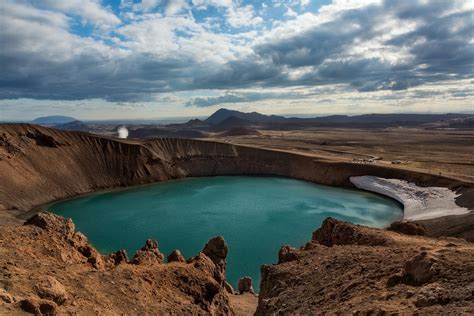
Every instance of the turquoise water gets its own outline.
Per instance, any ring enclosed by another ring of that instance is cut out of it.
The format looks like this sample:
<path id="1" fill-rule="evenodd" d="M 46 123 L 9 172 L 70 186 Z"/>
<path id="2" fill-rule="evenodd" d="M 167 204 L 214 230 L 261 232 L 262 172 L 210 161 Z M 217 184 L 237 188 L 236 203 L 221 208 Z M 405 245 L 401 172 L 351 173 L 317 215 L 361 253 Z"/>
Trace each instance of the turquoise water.
<path id="1" fill-rule="evenodd" d="M 248 275 L 254 279 L 258 288 L 260 277 L 260 266 L 265 263 L 276 263 L 279 248 L 285 244 L 300 246 L 311 239 L 312 233 L 327 216 L 375 227 L 383 227 L 402 217 L 402 210 L 399 204 L 389 199 L 366 192 L 323 186 L 293 179 L 269 177 L 222 176 L 218 177 L 192 178 L 165 182 L 118 191 L 97 193 L 52 205 L 49 209 L 56 213 L 73 219 L 76 229 L 86 234 L 90 241 L 103 253 L 126 249 L 130 257 L 143 245 L 146 239 L 152 238 L 158 241 L 160 251 L 166 256 L 174 249 L 180 249 L 186 258 L 196 255 L 209 239 L 217 235 L 223 235 L 229 246 L 227 278 L 235 286 L 240 277 Z"/>

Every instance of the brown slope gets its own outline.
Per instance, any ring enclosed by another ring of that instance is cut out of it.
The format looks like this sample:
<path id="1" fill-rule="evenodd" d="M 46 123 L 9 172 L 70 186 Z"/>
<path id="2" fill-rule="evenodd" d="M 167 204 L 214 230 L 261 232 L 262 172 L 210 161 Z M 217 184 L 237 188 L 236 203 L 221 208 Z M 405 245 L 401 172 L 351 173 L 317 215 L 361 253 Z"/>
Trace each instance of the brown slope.
<path id="1" fill-rule="evenodd" d="M 262 278 L 257 315 L 286 314 L 291 315 L 336 314 L 380 315 L 389 313 L 404 314 L 420 313 L 428 315 L 449 314 L 474 314 L 474 245 L 461 239 L 435 239 L 402 235 L 397 233 L 364 227 L 331 219 L 327 219 L 313 235 L 313 239 L 302 249 L 281 248 L 278 265 L 262 266 Z"/>
<path id="2" fill-rule="evenodd" d="M 232 314 L 220 269 L 225 266 L 213 261 L 206 245 L 201 253 L 185 262 L 163 263 L 163 256 L 153 241 L 147 241 L 146 246 L 129 261 L 124 252 L 108 255 L 100 255 L 82 234 L 74 231 L 74 224 L 70 221 L 49 213 L 40 213 L 22 226 L 17 225 L 3 226 L 0 230 L 0 265 L 3 271 L 0 281 L 0 315 L 11 315 L 26 312 L 37 314 L 71 314 L 88 315 L 99 314 L 103 315 L 174 314 L 201 315 L 205 314 L 220 315 Z"/>

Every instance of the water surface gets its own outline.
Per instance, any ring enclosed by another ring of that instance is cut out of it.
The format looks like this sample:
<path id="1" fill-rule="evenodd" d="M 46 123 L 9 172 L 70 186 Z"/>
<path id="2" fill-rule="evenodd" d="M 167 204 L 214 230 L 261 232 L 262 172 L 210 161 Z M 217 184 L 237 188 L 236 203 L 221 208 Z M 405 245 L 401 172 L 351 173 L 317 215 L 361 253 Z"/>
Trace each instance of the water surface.
<path id="1" fill-rule="evenodd" d="M 219 177 L 191 178 L 160 183 L 118 191 L 97 193 L 51 205 L 50 210 L 63 216 L 72 218 L 78 230 L 84 233 L 102 254 L 125 248 L 131 258 L 148 238 L 157 239 L 160 251 L 166 256 L 174 249 L 180 249 L 186 258 L 196 255 L 209 239 L 217 235 L 223 235 L 229 246 L 227 278 L 235 286 L 239 278 L 246 275 L 251 276 L 258 286 L 260 279 L 260 265 L 275 263 L 280 247 L 285 244 L 300 246 L 311 239 L 311 234 L 327 216 L 375 227 L 383 227 L 402 217 L 402 207 L 393 200 L 367 192 L 324 186 L 286 178 L 268 177 L 221 176 Z"/>

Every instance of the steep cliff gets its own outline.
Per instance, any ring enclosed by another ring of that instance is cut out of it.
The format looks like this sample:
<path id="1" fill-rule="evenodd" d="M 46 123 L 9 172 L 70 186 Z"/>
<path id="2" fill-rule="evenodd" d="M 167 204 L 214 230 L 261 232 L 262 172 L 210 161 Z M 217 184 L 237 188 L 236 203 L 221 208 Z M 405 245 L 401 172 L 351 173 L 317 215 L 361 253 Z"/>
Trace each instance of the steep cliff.
<path id="1" fill-rule="evenodd" d="M 149 183 L 183 177 L 242 174 L 257 175 L 276 175 L 296 178 L 329 185 L 352 186 L 349 180 L 351 176 L 371 175 L 388 178 L 398 178 L 410 181 L 422 186 L 442 186 L 454 189 L 462 188 L 463 182 L 444 177 L 378 166 L 335 162 L 284 152 L 207 141 L 180 139 L 128 140 L 113 139 L 80 132 L 70 132 L 25 124 L 1 124 L 0 129 L 0 178 L 2 182 L 0 189 L 0 211 L 8 211 L 15 215 L 21 214 L 35 206 L 61 199 L 98 190 Z"/>

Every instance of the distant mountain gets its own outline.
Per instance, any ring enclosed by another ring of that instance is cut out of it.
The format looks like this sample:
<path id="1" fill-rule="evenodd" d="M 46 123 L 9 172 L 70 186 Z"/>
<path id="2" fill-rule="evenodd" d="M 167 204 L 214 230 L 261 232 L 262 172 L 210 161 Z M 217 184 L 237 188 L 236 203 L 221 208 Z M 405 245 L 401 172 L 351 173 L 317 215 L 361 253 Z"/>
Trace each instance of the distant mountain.
<path id="1" fill-rule="evenodd" d="M 286 119 L 285 117 L 273 115 L 265 115 L 255 112 L 247 113 L 223 108 L 218 110 L 204 121 L 209 124 L 214 125 L 218 124 L 222 122 L 228 118 L 233 116 L 234 117 L 245 120 L 255 123 L 268 123 L 272 122 L 285 121 Z"/>
<path id="2" fill-rule="evenodd" d="M 32 123 L 40 125 L 54 125 L 70 123 L 70 122 L 77 121 L 75 118 L 67 116 L 47 116 L 45 117 L 39 117 L 33 120 Z"/>
<path id="3" fill-rule="evenodd" d="M 273 128 L 286 128 L 297 125 L 301 127 L 305 126 L 310 127 L 382 127 L 405 126 L 416 126 L 428 123 L 458 119 L 464 119 L 473 116 L 469 114 L 455 114 L 451 113 L 445 114 L 368 114 L 351 116 L 343 115 L 335 115 L 322 117 L 306 118 L 291 117 L 287 118 L 282 116 L 270 115 L 264 115 L 256 112 L 246 113 L 233 110 L 224 109 L 220 109 L 203 121 L 213 126 L 213 130 L 225 130 L 224 126 L 228 129 L 238 127 L 248 126 L 252 123 L 259 125 L 267 125 L 271 124 Z M 230 121 L 222 124 L 231 117 L 235 118 Z M 235 119 L 243 120 L 240 122 Z"/>

